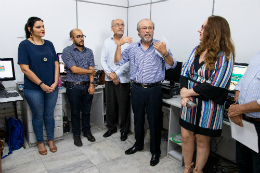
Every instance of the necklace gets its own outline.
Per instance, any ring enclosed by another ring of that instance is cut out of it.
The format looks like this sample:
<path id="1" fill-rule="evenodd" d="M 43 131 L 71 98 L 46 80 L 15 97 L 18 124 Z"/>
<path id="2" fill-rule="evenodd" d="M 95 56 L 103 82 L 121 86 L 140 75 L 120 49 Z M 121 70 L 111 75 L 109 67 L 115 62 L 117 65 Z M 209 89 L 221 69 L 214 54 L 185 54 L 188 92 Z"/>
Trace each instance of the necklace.
<path id="1" fill-rule="evenodd" d="M 44 62 L 47 62 L 47 58 L 45 56 L 45 49 L 43 45 L 44 54 L 43 52 L 42 54 L 42 52 L 37 46 L 37 45 L 34 40 L 32 36 L 32 40 L 36 46 L 36 48 L 40 51 L 44 58 L 43 59 Z M 43 40 L 40 40 L 42 41 L 42 45 L 43 43 L 44 45 Z"/>

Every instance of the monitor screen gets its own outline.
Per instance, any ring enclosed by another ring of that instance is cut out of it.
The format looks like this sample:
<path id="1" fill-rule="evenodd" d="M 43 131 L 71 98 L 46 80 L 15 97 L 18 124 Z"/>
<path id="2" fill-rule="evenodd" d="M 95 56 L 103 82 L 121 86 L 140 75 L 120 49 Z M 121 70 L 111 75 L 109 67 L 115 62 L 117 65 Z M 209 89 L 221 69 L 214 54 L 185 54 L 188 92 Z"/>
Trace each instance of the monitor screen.
<path id="1" fill-rule="evenodd" d="M 246 71 L 247 69 L 247 65 L 249 64 L 242 63 L 244 64 L 235 63 L 232 74 L 230 86 L 229 90 L 231 90 L 231 91 L 235 89 L 236 85 L 240 80 Z"/>
<path id="2" fill-rule="evenodd" d="M 62 53 L 57 53 L 57 54 L 59 61 L 60 74 L 67 74 L 66 70 L 66 66 L 64 62 L 63 61 L 62 57 Z"/>
<path id="3" fill-rule="evenodd" d="M 165 80 L 170 81 L 172 85 L 173 84 L 175 83 L 173 82 L 179 82 L 181 72 L 182 68 L 182 62 L 177 62 L 177 64 L 175 68 L 173 69 L 171 69 L 165 70 Z"/>
<path id="4" fill-rule="evenodd" d="M 15 79 L 15 74 L 14 67 L 13 58 L 0 58 L 0 81 L 16 80 Z"/>

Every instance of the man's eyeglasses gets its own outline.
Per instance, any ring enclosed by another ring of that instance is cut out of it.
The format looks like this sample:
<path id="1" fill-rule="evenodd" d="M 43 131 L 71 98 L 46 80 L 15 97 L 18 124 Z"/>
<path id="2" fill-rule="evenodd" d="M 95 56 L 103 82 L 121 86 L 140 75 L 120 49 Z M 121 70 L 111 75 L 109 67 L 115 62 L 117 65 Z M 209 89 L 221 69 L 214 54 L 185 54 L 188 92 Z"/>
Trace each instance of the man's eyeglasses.
<path id="1" fill-rule="evenodd" d="M 126 25 L 122 24 L 118 24 L 118 23 L 113 26 L 118 27 L 120 26 L 123 27 Z"/>
<path id="2" fill-rule="evenodd" d="M 75 37 L 73 38 L 79 38 L 77 39 L 82 38 L 86 38 L 86 36 L 84 35 L 78 35 Z"/>
<path id="3" fill-rule="evenodd" d="M 140 29 L 145 30 L 149 29 L 147 30 L 153 30 L 153 27 L 144 27 Z"/>

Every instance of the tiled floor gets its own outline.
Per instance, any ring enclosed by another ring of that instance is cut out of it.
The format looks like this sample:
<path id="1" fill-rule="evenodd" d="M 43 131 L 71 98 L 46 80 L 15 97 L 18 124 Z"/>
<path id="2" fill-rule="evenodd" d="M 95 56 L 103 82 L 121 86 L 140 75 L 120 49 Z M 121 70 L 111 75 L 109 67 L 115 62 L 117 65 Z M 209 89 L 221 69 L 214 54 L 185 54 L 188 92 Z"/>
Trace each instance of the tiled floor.
<path id="1" fill-rule="evenodd" d="M 131 155 L 125 155 L 125 150 L 133 146 L 135 141 L 134 134 L 129 134 L 127 141 L 120 141 L 120 131 L 105 139 L 103 135 L 108 129 L 103 130 L 93 124 L 91 130 L 96 139 L 94 143 L 89 142 L 86 138 L 82 137 L 83 147 L 77 147 L 73 144 L 72 133 L 64 134 L 64 139 L 56 142 L 58 149 L 59 150 L 55 153 L 48 152 L 46 156 L 39 155 L 36 147 L 29 148 L 27 144 L 26 149 L 21 148 L 9 156 L 2 160 L 2 169 L 3 173 L 70 173 L 147 173 L 151 172 L 170 173 L 182 173 L 183 169 L 180 164 L 166 157 L 167 142 L 162 141 L 161 147 L 162 153 L 160 159 L 160 163 L 154 167 L 150 167 L 150 161 L 151 155 L 149 151 L 149 140 L 145 139 L 145 145 L 144 150 Z"/>

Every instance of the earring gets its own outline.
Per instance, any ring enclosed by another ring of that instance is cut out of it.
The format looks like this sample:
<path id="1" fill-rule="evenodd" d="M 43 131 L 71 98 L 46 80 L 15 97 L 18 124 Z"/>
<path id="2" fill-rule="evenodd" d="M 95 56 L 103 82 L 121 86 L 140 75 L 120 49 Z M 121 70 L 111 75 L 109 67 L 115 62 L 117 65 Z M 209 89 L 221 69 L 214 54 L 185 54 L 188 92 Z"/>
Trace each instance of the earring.
<path id="1" fill-rule="evenodd" d="M 31 33 L 30 38 L 32 38 L 33 37 Z"/>

